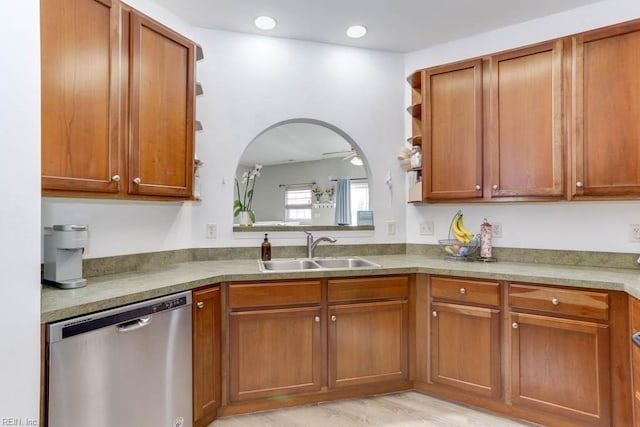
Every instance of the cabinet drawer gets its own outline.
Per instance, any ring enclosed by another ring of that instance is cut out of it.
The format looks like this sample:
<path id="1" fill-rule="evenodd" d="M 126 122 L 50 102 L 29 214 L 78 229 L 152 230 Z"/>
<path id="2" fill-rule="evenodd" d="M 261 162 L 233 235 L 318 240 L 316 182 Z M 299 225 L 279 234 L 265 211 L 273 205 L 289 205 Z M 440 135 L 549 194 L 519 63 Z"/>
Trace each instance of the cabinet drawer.
<path id="1" fill-rule="evenodd" d="M 477 281 L 465 279 L 461 279 L 437 277 L 431 277 L 431 294 L 433 299 L 444 299 L 467 303 L 481 304 L 497 306 L 500 304 L 500 286 L 498 282 Z"/>
<path id="2" fill-rule="evenodd" d="M 603 320 L 608 320 L 608 296 L 606 293 L 577 290 L 573 290 L 561 289 L 553 287 L 545 287 L 529 285 L 513 284 L 509 284 L 509 303 L 512 309 L 521 309 L 538 311 Z"/>
<path id="3" fill-rule="evenodd" d="M 233 308 L 242 308 L 272 306 L 308 304 L 319 304 L 321 300 L 321 285 L 320 281 L 294 281 L 290 282 L 241 283 L 230 284 L 228 298 L 229 306 Z"/>
<path id="4" fill-rule="evenodd" d="M 329 280 L 328 285 L 328 302 L 334 302 L 352 300 L 368 300 L 377 299 L 404 298 L 408 297 L 408 278 L 405 276 L 396 276 L 392 277 L 382 277 L 360 278 Z"/>

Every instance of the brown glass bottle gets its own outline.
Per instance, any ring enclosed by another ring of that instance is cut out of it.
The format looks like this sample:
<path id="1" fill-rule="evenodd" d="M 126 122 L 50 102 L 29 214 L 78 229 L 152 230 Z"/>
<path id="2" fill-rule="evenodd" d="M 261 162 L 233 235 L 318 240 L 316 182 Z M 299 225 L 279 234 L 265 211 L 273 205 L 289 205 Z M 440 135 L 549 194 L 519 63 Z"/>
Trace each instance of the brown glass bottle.
<path id="1" fill-rule="evenodd" d="M 271 245 L 269 241 L 268 240 L 267 233 L 265 233 L 265 235 L 264 240 L 261 246 L 261 257 L 262 261 L 267 261 L 271 260 Z"/>

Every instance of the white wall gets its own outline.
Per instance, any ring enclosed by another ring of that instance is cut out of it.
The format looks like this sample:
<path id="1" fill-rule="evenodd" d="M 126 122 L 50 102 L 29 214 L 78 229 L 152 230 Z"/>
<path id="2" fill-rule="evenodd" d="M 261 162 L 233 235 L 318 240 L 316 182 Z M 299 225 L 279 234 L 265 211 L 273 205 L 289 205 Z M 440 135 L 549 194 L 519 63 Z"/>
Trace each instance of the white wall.
<path id="1" fill-rule="evenodd" d="M 90 243 L 84 258 L 193 247 L 256 246 L 262 241 L 232 235 L 232 205 L 235 171 L 242 153 L 255 136 L 274 123 L 295 118 L 309 118 L 331 123 L 353 138 L 368 159 L 372 207 L 375 213 L 376 231 L 367 235 L 347 234 L 341 236 L 340 243 L 404 242 L 405 200 L 404 177 L 395 160 L 397 149 L 403 143 L 404 73 L 402 55 L 330 45 L 211 30 L 187 28 L 184 22 L 148 2 L 136 1 L 132 5 L 185 33 L 203 46 L 205 59 L 197 64 L 197 78 L 203 85 L 205 94 L 197 99 L 197 116 L 205 129 L 196 136 L 196 154 L 205 163 L 201 170 L 202 202 L 163 203 L 101 201 L 97 200 L 43 199 L 42 223 L 46 225 L 71 222 L 88 223 L 90 227 Z M 304 244 L 304 233 L 291 233 L 273 244 Z M 217 223 L 218 239 L 205 239 L 205 223 Z M 397 220 L 397 234 L 387 237 L 384 220 Z M 390 170 L 395 187 L 392 194 L 384 183 Z"/>
<path id="2" fill-rule="evenodd" d="M 5 2 L 0 19 L 0 49 L 3 53 L 2 77 L 0 83 L 0 180 L 2 184 L 0 210 L 1 226 L 0 265 L 2 269 L 2 282 L 0 286 L 0 300 L 3 304 L 0 314 L 0 380 L 0 424 L 17 418 L 24 424 L 29 420 L 37 420 L 39 416 L 40 305 L 39 242 L 40 187 L 40 89 L 39 46 L 39 0 L 24 0 L 16 2 Z"/>
<path id="3" fill-rule="evenodd" d="M 365 235 L 348 234 L 340 237 L 341 243 L 397 242 L 434 243 L 447 235 L 448 222 L 457 209 L 463 208 L 468 225 L 476 231 L 483 217 L 503 223 L 504 237 L 493 242 L 497 246 L 640 252 L 640 244 L 628 242 L 628 224 L 640 223 L 640 204 L 635 202 L 503 204 L 406 205 L 405 178 L 395 159 L 396 150 L 410 133 L 410 118 L 404 109 L 409 103 L 409 88 L 404 78 L 416 69 L 495 52 L 640 17 L 640 3 L 635 0 L 612 0 L 516 25 L 401 56 L 387 53 L 321 44 L 194 28 L 152 2 L 138 0 L 129 2 L 135 7 L 199 42 L 204 47 L 205 59 L 198 64 L 198 80 L 204 84 L 205 94 L 197 100 L 197 115 L 204 125 L 204 131 L 198 133 L 196 152 L 205 163 L 202 172 L 202 202 L 167 203 L 147 202 L 123 202 L 76 199 L 43 199 L 42 224 L 77 222 L 90 224 L 90 243 L 85 258 L 193 247 L 252 246 L 261 243 L 245 233 L 233 236 L 232 229 L 233 178 L 238 161 L 247 144 L 258 134 L 273 123 L 294 118 L 310 118 L 333 123 L 352 137 L 368 158 L 376 232 Z M 425 220 L 435 221 L 435 236 L 418 236 L 419 223 Z M 303 244 L 303 236 L 284 234 L 273 244 Z M 217 223 L 218 239 L 205 239 L 205 223 Z M 398 223 L 396 236 L 386 236 L 385 220 L 394 219 Z M 392 174 L 394 186 L 391 193 L 384 183 L 388 170 Z"/>
<path id="4" fill-rule="evenodd" d="M 438 239 L 446 238 L 450 221 L 457 210 L 463 209 L 466 225 L 473 231 L 478 232 L 483 218 L 502 223 L 503 238 L 494 240 L 494 245 L 504 247 L 520 247 L 622 252 L 640 252 L 640 243 L 630 243 L 628 224 L 640 224 L 640 202 L 563 202 L 559 203 L 542 203 L 482 204 L 412 205 L 407 208 L 407 241 L 411 243 L 437 243 Z M 640 3 L 636 0 L 613 0 L 600 2 L 578 9 L 534 20 L 408 54 L 405 58 L 405 76 L 418 69 L 479 56 L 547 40 L 640 17 Z M 433 220 L 435 227 L 434 236 L 419 236 L 419 222 Z M 408 137 L 412 131 L 409 115 L 405 113 L 405 133 Z M 405 104 L 409 106 L 410 100 L 409 86 L 405 84 Z"/>

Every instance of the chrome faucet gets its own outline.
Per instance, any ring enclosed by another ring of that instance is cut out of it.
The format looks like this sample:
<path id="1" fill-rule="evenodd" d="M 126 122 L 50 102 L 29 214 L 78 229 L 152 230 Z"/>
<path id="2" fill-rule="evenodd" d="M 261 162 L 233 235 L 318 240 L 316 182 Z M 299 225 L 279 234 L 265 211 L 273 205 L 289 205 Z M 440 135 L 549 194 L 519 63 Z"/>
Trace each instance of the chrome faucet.
<path id="1" fill-rule="evenodd" d="M 333 238 L 324 236 L 314 240 L 312 233 L 305 231 L 307 235 L 307 258 L 313 258 L 313 252 L 315 248 L 319 243 L 323 241 L 327 241 L 331 243 L 335 243 L 337 240 Z"/>

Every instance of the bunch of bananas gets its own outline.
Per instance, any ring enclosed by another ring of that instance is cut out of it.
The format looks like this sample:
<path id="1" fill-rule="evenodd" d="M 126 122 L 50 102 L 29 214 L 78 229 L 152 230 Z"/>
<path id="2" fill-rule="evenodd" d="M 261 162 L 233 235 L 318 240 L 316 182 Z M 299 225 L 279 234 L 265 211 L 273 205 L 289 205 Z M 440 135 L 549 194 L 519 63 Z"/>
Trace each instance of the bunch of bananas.
<path id="1" fill-rule="evenodd" d="M 463 221 L 463 215 L 461 211 L 458 211 L 451 223 L 451 229 L 455 237 L 459 242 L 464 243 L 469 243 L 474 236 L 474 234 L 465 228 Z"/>

